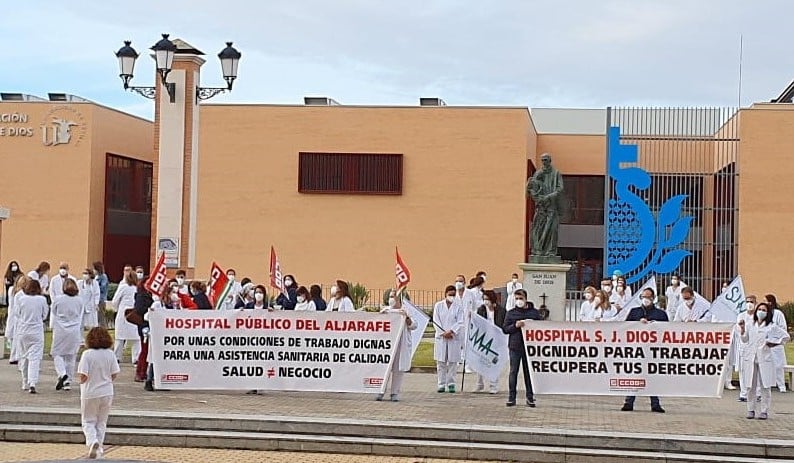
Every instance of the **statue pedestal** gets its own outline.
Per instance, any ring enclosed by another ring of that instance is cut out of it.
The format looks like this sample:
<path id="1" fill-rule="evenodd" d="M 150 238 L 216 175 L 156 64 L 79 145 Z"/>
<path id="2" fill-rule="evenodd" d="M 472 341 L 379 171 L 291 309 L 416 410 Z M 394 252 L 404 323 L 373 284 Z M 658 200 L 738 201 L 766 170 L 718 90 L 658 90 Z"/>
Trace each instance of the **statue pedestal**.
<path id="1" fill-rule="evenodd" d="M 566 293 L 566 283 L 567 273 L 572 265 L 563 263 L 533 263 L 517 264 L 523 272 L 523 287 L 527 291 L 528 299 L 539 310 L 545 298 L 545 304 L 549 312 L 549 320 L 556 321 L 565 321 Z"/>

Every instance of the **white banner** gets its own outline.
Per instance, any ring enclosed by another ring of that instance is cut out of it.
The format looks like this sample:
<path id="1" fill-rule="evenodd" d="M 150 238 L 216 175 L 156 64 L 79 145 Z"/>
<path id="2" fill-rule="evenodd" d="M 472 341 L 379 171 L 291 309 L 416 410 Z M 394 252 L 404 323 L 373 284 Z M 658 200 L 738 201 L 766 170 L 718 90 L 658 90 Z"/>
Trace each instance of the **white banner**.
<path id="1" fill-rule="evenodd" d="M 710 309 L 711 314 L 719 321 L 724 322 L 736 322 L 740 313 L 746 311 L 745 303 L 746 297 L 742 279 L 741 276 L 737 276 L 730 284 L 713 302 Z"/>
<path id="2" fill-rule="evenodd" d="M 543 322 L 526 324 L 523 332 L 534 392 L 540 394 L 609 395 L 628 395 L 682 397 L 721 397 L 723 386 L 723 370 L 728 359 L 733 325 L 729 324 L 640 322 L 603 323 Z"/>
<path id="3" fill-rule="evenodd" d="M 411 302 L 404 298 L 402 301 L 402 307 L 406 312 L 408 317 L 409 317 L 417 324 L 417 328 L 411 331 L 412 343 L 411 359 L 414 356 L 422 340 L 425 331 L 431 319 L 421 310 L 411 303 Z"/>
<path id="4" fill-rule="evenodd" d="M 468 335 L 468 341 L 466 349 L 466 366 L 475 372 L 480 374 L 492 381 L 497 381 L 509 360 L 508 353 L 508 338 L 501 329 L 488 320 L 475 313 L 470 316 Z"/>
<path id="5" fill-rule="evenodd" d="M 397 342 L 404 326 L 404 318 L 399 314 L 385 314 L 358 312 L 341 313 L 250 310 L 218 311 L 158 311 L 150 313 L 151 345 L 156 387 L 169 389 L 242 390 L 277 390 L 373 393 L 383 392 L 385 379 L 394 359 Z"/>

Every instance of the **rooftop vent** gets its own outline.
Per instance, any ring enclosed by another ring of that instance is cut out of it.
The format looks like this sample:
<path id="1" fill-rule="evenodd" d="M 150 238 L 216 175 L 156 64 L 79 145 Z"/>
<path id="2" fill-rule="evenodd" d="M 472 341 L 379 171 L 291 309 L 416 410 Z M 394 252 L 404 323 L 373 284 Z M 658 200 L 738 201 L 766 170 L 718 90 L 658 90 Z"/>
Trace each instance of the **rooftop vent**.
<path id="1" fill-rule="evenodd" d="M 87 102 L 89 101 L 81 97 L 69 94 L 63 93 L 48 93 L 49 101 L 60 102 Z"/>
<path id="2" fill-rule="evenodd" d="M 307 106 L 336 106 L 341 104 L 334 99 L 327 97 L 304 97 L 304 104 Z"/>
<path id="3" fill-rule="evenodd" d="M 443 99 L 434 97 L 426 97 L 424 98 L 420 98 L 419 101 L 419 105 L 422 106 L 446 106 L 446 102 Z"/>
<path id="4" fill-rule="evenodd" d="M 47 100 L 33 95 L 18 93 L 0 93 L 0 100 L 5 101 L 47 101 Z"/>

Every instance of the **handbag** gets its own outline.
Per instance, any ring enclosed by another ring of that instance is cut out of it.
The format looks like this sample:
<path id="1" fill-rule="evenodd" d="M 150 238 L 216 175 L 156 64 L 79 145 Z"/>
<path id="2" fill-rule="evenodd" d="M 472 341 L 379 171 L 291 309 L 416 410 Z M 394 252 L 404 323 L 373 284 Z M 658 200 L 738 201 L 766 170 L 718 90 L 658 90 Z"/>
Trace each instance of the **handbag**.
<path id="1" fill-rule="evenodd" d="M 133 308 L 125 310 L 125 319 L 129 322 L 137 326 L 140 326 L 144 324 L 143 317 Z"/>

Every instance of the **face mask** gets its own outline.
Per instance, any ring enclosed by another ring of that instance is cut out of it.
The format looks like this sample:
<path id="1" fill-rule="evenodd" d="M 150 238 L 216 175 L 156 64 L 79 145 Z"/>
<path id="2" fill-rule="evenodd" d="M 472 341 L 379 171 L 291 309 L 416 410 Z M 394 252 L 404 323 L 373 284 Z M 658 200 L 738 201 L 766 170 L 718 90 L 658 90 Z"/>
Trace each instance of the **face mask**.
<path id="1" fill-rule="evenodd" d="M 330 294 L 331 296 L 335 296 L 338 290 L 338 287 L 336 286 L 332 286 L 330 289 Z"/>
<path id="2" fill-rule="evenodd" d="M 144 278 L 144 273 L 142 272 L 136 272 L 136 275 L 139 280 Z"/>
<path id="3" fill-rule="evenodd" d="M 643 298 L 642 300 L 642 304 L 644 307 L 648 307 L 652 305 L 652 300 L 647 298 Z"/>
<path id="4" fill-rule="evenodd" d="M 518 282 L 518 278 L 512 278 L 512 282 L 515 283 L 517 283 Z"/>
<path id="5" fill-rule="evenodd" d="M 459 290 L 463 289 L 465 285 L 464 284 L 463 282 L 455 282 L 455 287 L 458 291 Z"/>
<path id="6" fill-rule="evenodd" d="M 227 277 L 229 280 L 233 282 L 235 279 L 236 275 L 234 274 L 228 274 Z"/>
<path id="7" fill-rule="evenodd" d="M 752 312 L 753 311 L 755 307 L 753 303 L 747 303 L 746 307 L 748 312 Z"/>
<path id="8" fill-rule="evenodd" d="M 450 303 L 453 303 L 455 299 L 455 296 L 451 296 L 450 295 L 446 296 L 446 301 Z"/>
<path id="9" fill-rule="evenodd" d="M 388 300 L 388 304 L 390 307 L 394 307 L 396 304 L 396 299 L 394 297 L 390 297 Z"/>
<path id="10" fill-rule="evenodd" d="M 757 311 L 756 314 L 759 321 L 763 321 L 766 317 L 767 313 L 766 311 Z"/>
<path id="11" fill-rule="evenodd" d="M 602 285 L 602 290 L 608 293 L 611 292 L 611 286 L 604 285 L 603 287 Z"/>
<path id="12" fill-rule="evenodd" d="M 264 294 L 259 292 L 258 292 L 256 293 L 255 294 L 255 299 L 258 303 L 259 302 L 263 301 L 264 297 Z"/>
<path id="13" fill-rule="evenodd" d="M 518 308 L 524 308 L 526 305 L 526 301 L 522 299 L 520 300 L 516 300 L 515 302 L 515 306 Z"/>
<path id="14" fill-rule="evenodd" d="M 298 302 L 301 303 L 305 302 L 306 298 L 303 296 L 298 296 L 297 299 Z"/>
<path id="15" fill-rule="evenodd" d="M 589 293 L 585 293 L 584 298 L 589 301 L 593 299 L 593 295 Z"/>
<path id="16" fill-rule="evenodd" d="M 621 293 L 624 292 L 624 287 L 622 286 L 617 286 L 616 290 Z"/>
<path id="17" fill-rule="evenodd" d="M 678 285 L 679 281 L 680 280 L 674 279 L 670 281 L 672 282 L 671 283 L 674 285 Z"/>
<path id="18" fill-rule="evenodd" d="M 90 275 L 88 274 L 83 274 L 82 276 L 84 281 L 86 281 L 86 282 L 90 280 Z"/>
<path id="19" fill-rule="evenodd" d="M 290 286 L 294 283 L 293 282 L 291 279 L 285 279 L 284 282 L 285 286 L 289 287 Z"/>
<path id="20" fill-rule="evenodd" d="M 18 270 L 18 266 L 15 265 L 11 266 L 12 273 L 13 272 L 19 271 Z"/>
<path id="21" fill-rule="evenodd" d="M 68 272 L 66 269 L 60 269 L 59 271 L 59 275 L 63 277 L 67 276 Z"/>
<path id="22" fill-rule="evenodd" d="M 685 305 L 692 306 L 694 302 L 694 300 L 692 299 L 686 299 L 683 301 L 687 304 Z"/>
<path id="23" fill-rule="evenodd" d="M 180 277 L 179 276 L 176 280 L 178 285 L 181 286 L 184 284 L 184 278 Z"/>

